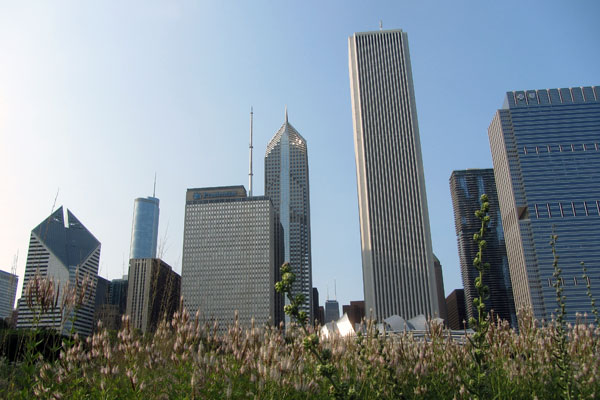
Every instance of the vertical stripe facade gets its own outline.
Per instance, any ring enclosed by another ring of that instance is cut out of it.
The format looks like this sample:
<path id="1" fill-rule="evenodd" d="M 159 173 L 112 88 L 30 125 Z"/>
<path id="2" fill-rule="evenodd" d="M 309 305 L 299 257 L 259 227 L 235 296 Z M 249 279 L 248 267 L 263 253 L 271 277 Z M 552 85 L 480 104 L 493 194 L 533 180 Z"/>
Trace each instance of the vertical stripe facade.
<path id="1" fill-rule="evenodd" d="M 421 314 L 433 316 L 438 314 L 438 305 L 434 274 L 432 249 L 419 135 L 407 37 L 401 30 L 357 33 L 349 38 L 349 62 L 356 160 L 364 287 L 367 315 L 381 320 L 395 314 L 408 319 Z"/>

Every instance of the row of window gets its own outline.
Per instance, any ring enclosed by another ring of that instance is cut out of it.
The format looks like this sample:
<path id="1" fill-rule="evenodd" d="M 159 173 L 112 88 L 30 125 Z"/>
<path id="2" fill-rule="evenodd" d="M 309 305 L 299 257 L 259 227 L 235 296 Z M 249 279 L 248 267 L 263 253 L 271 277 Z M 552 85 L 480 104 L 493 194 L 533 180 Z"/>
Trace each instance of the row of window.
<path id="1" fill-rule="evenodd" d="M 575 216 L 573 217 L 581 216 L 600 215 L 600 201 L 584 201 L 582 202 L 572 202 L 563 204 L 562 202 L 558 202 L 558 209 L 555 204 L 548 203 L 544 204 L 534 204 L 536 219 L 543 218 L 563 217 Z M 583 209 L 581 208 L 581 204 L 583 204 Z"/>
<path id="2" fill-rule="evenodd" d="M 599 147 L 600 147 L 598 143 L 582 143 L 584 144 L 556 145 L 552 145 L 536 146 L 532 147 L 524 146 L 523 151 L 524 155 L 536 153 L 535 154 L 556 152 L 560 152 L 591 151 L 599 151 Z"/>
<path id="3" fill-rule="evenodd" d="M 583 277 L 578 278 L 577 276 L 573 276 L 573 285 L 576 286 L 581 285 L 579 284 L 586 285 L 591 285 L 591 281 L 589 276 L 586 276 L 585 280 Z M 547 278 L 548 287 L 552 287 L 553 286 L 553 282 L 552 278 Z M 561 286 L 565 286 L 565 282 L 564 278 L 560 277 L 561 282 Z"/>

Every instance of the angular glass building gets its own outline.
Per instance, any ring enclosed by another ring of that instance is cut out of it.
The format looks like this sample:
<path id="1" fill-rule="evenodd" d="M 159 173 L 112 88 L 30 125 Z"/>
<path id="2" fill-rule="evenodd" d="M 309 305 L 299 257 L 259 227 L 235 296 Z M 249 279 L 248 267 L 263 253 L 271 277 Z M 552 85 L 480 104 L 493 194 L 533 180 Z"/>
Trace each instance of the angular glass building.
<path id="1" fill-rule="evenodd" d="M 421 314 L 433 317 L 438 315 L 438 302 L 421 150 L 407 34 L 400 30 L 358 33 L 349 38 L 349 65 L 359 206 L 364 292 L 367 316 L 381 320 L 396 314 L 409 319 Z"/>
<path id="2" fill-rule="evenodd" d="M 489 197 L 490 209 L 489 214 L 490 220 L 485 238 L 487 244 L 483 254 L 484 262 L 489 262 L 491 266 L 490 270 L 485 273 L 483 281 L 489 288 L 490 296 L 485 302 L 488 311 L 492 311 L 493 315 L 509 322 L 515 328 L 517 323 L 504 236 L 493 169 L 470 169 L 453 171 L 450 178 L 450 188 L 453 205 L 459 257 L 465 297 L 467 321 L 472 317 L 476 317 L 476 311 L 473 305 L 473 301 L 478 295 L 475 286 L 475 278 L 479 276 L 477 269 L 473 266 L 473 262 L 478 252 L 478 246 L 472 236 L 480 230 L 481 222 L 473 213 L 481 207 L 480 198 L 484 193 Z"/>
<path id="3" fill-rule="evenodd" d="M 586 293 L 587 281 L 582 278 L 581 262 L 586 263 L 593 294 L 597 300 L 600 296 L 600 86 L 506 92 L 503 108 L 497 111 L 488 129 L 515 303 L 517 308 L 524 307 L 532 308 L 536 318 L 550 319 L 557 305 L 553 274 L 553 256 L 549 242 L 552 234 L 558 235 L 556 250 L 559 256 L 568 320 L 575 321 L 577 313 L 591 313 L 590 301 Z"/>
<path id="4" fill-rule="evenodd" d="M 21 299 L 19 306 L 17 328 L 31 328 L 37 326 L 55 329 L 65 335 L 70 335 L 72 325 L 76 333 L 86 336 L 91 334 L 94 320 L 95 294 L 101 244 L 68 209 L 64 218 L 63 210 L 61 206 L 31 232 Z M 59 294 L 58 306 L 40 315 L 38 303 L 34 301 L 28 305 L 27 286 L 36 274 L 43 278 L 52 278 L 55 284 L 55 289 Z M 67 314 L 61 313 L 60 304 L 67 282 L 71 288 L 77 288 L 77 292 L 81 297 L 84 303 L 80 307 Z M 84 280 L 90 280 L 86 291 L 81 290 Z"/>
<path id="5" fill-rule="evenodd" d="M 159 199 L 154 197 L 135 199 L 134 204 L 132 233 L 130 251 L 130 259 L 156 258 L 159 220 Z"/>
<path id="6" fill-rule="evenodd" d="M 187 189 L 184 231 L 181 293 L 187 310 L 193 315 L 198 311 L 203 319 L 217 321 L 222 330 L 234 322 L 234 315 L 237 310 L 239 323 L 248 327 L 253 320 L 258 327 L 267 323 L 278 324 L 283 318 L 283 297 L 275 291 L 274 285 L 280 278 L 279 269 L 282 263 L 283 241 L 281 229 L 275 210 L 269 198 L 264 196 L 247 197 L 244 186 Z"/>
<path id="7" fill-rule="evenodd" d="M 309 173 L 306 141 L 288 121 L 287 108 L 284 123 L 268 144 L 265 156 L 265 196 L 270 198 L 283 228 L 284 242 L 284 261 L 290 262 L 293 272 L 296 276 L 292 289 L 295 294 L 303 293 L 306 300 L 304 309 L 313 321 L 312 298 L 312 275 L 311 252 L 310 217 Z"/>

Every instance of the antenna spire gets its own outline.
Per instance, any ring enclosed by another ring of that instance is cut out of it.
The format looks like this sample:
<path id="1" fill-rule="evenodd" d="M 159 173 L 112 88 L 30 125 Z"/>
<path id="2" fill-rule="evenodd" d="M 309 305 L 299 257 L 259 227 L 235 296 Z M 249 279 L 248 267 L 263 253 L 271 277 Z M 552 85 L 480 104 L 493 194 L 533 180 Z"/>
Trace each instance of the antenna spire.
<path id="1" fill-rule="evenodd" d="M 287 125 L 288 121 L 288 114 L 287 105 L 285 105 L 285 122 Z"/>
<path id="2" fill-rule="evenodd" d="M 153 196 L 151 197 L 155 197 L 156 181 L 157 173 L 155 172 L 154 182 L 153 191 Z"/>
<path id="3" fill-rule="evenodd" d="M 380 20 L 379 23 L 379 29 L 381 32 L 382 28 L 382 20 Z"/>
<path id="4" fill-rule="evenodd" d="M 250 131 L 249 154 L 249 197 L 252 197 L 253 187 L 253 170 L 252 166 L 253 152 L 253 108 L 251 105 L 250 120 Z"/>

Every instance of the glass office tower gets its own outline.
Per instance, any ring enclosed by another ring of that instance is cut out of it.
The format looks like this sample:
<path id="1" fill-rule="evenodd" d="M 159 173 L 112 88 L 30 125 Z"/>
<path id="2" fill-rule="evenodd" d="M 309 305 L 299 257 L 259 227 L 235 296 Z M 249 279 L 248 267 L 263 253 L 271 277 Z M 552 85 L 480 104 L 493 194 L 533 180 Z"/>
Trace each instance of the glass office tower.
<path id="1" fill-rule="evenodd" d="M 354 33 L 349 39 L 349 65 L 358 189 L 364 292 L 367 316 L 381 320 L 396 314 L 409 319 L 421 314 L 433 317 L 439 314 L 423 167 L 407 35 L 400 30 Z"/>
<path id="2" fill-rule="evenodd" d="M 535 317 L 549 319 L 557 306 L 553 274 L 553 256 L 549 242 L 553 231 L 558 237 L 556 249 L 559 256 L 568 320 L 575 321 L 577 313 L 591 313 L 590 301 L 586 293 L 586 281 L 582 277 L 581 261 L 587 265 L 593 294 L 597 300 L 600 296 L 600 87 L 575 87 L 560 89 L 513 91 L 506 94 L 503 108 L 497 111 L 488 130 L 515 301 L 516 307 L 528 307 L 533 309 Z"/>
<path id="3" fill-rule="evenodd" d="M 131 243 L 130 252 L 130 259 L 156 258 L 159 220 L 159 199 L 154 197 L 140 198 L 135 199 L 134 204 L 133 222 Z"/>
<path id="4" fill-rule="evenodd" d="M 287 108 L 284 123 L 268 144 L 265 156 L 265 196 L 270 198 L 283 228 L 284 240 L 284 261 L 290 262 L 292 271 L 296 276 L 292 289 L 294 294 L 304 293 L 306 301 L 303 309 L 313 321 L 312 296 L 311 240 L 310 231 L 310 210 L 309 173 L 306 141 L 288 121 Z"/>
<path id="5" fill-rule="evenodd" d="M 478 245 L 473 239 L 473 235 L 481 229 L 481 222 L 473 213 L 481 207 L 480 198 L 483 193 L 487 194 L 490 205 L 490 220 L 485 238 L 487 245 L 484 251 L 484 261 L 491 264 L 490 270 L 485 273 L 483 281 L 488 287 L 490 291 L 490 296 L 485 302 L 488 311 L 492 310 L 493 315 L 509 322 L 515 328 L 517 323 L 504 236 L 503 232 L 493 169 L 470 169 L 453 171 L 450 178 L 450 187 L 454 212 L 454 216 L 461 272 L 465 295 L 467 318 L 476 317 L 476 311 L 472 301 L 478 296 L 475 286 L 475 278 L 480 275 L 472 263 L 478 252 Z"/>

